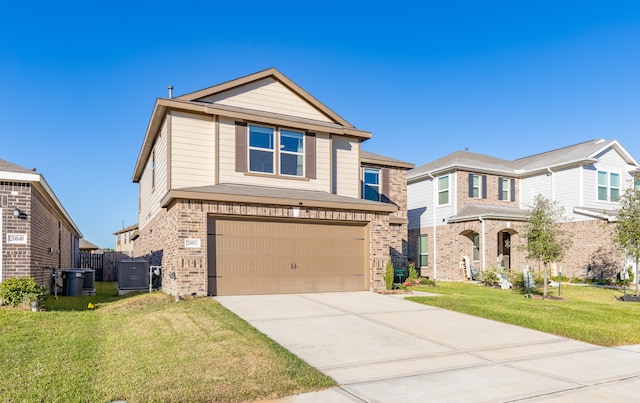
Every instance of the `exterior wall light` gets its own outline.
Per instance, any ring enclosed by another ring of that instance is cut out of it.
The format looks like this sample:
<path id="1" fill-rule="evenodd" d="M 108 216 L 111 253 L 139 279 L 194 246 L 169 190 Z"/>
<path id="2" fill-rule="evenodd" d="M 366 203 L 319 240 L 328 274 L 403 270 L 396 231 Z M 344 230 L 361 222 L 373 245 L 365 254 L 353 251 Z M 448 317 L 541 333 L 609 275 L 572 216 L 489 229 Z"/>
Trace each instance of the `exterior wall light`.
<path id="1" fill-rule="evenodd" d="M 18 218 L 25 219 L 27 218 L 27 214 L 19 209 L 18 207 L 15 207 L 13 211 L 13 215 Z"/>

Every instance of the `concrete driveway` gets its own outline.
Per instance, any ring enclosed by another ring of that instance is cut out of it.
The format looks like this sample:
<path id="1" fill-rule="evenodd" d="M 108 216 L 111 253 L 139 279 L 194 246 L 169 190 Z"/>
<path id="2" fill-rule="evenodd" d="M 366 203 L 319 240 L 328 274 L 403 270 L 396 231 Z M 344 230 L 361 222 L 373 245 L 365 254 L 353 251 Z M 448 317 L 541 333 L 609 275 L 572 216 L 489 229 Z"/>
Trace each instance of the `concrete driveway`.
<path id="1" fill-rule="evenodd" d="M 290 397 L 282 400 L 288 402 L 326 402 L 515 401 L 638 401 L 640 394 L 640 346 L 605 348 L 544 333 L 406 301 L 401 297 L 362 292 L 215 297 L 220 303 L 308 363 L 334 379 L 339 386 L 323 391 Z"/>

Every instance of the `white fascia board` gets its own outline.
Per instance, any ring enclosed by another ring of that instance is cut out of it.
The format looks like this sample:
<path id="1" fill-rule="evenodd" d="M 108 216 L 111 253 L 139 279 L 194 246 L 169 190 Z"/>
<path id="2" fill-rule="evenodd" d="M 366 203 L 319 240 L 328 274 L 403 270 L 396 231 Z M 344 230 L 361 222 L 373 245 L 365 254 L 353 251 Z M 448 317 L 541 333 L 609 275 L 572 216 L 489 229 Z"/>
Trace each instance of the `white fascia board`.
<path id="1" fill-rule="evenodd" d="M 18 172 L 0 171 L 0 180 L 6 181 L 25 182 L 33 183 L 36 187 L 40 188 L 53 203 L 58 211 L 62 214 L 67 221 L 78 234 L 82 238 L 82 234 L 68 214 L 42 175 L 38 173 L 26 173 Z"/>

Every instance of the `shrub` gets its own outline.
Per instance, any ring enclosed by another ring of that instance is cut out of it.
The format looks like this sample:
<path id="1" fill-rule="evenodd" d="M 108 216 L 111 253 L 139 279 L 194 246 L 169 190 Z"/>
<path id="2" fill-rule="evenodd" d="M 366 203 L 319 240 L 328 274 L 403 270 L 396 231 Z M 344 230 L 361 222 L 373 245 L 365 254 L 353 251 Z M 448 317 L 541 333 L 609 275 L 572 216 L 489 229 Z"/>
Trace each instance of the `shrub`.
<path id="1" fill-rule="evenodd" d="M 500 279 L 499 278 L 497 272 L 494 270 L 487 270 L 480 273 L 479 272 L 478 278 L 480 282 L 489 287 L 497 287 L 499 284 Z"/>
<path id="2" fill-rule="evenodd" d="M 47 293 L 47 288 L 39 284 L 31 277 L 15 277 L 3 281 L 0 285 L 0 304 L 12 306 L 27 305 L 36 300 L 42 301 L 45 297 Z"/>
<path id="3" fill-rule="evenodd" d="M 414 263 L 410 263 L 408 269 L 408 275 L 407 280 L 412 281 L 418 278 L 419 276 Z"/>
<path id="4" fill-rule="evenodd" d="M 394 270 L 393 263 L 389 260 L 386 265 L 385 273 L 384 275 L 384 279 L 386 287 L 387 290 L 391 290 L 393 288 L 394 274 Z"/>

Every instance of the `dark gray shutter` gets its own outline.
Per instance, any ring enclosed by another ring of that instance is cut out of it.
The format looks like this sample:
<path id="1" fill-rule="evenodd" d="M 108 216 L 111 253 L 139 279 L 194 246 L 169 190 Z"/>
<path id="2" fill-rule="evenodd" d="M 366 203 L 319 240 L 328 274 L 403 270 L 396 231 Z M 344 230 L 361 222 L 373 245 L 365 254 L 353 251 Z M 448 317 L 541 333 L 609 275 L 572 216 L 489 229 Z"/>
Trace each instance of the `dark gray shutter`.
<path id="1" fill-rule="evenodd" d="M 235 168 L 236 172 L 247 172 L 247 147 L 248 128 L 246 122 L 235 122 Z"/>
<path id="2" fill-rule="evenodd" d="M 482 198 L 485 199 L 487 198 L 487 177 L 486 175 L 482 175 Z"/>
<path id="3" fill-rule="evenodd" d="M 510 191 L 511 201 L 514 202 L 515 202 L 515 179 L 511 179 L 510 182 Z"/>
<path id="4" fill-rule="evenodd" d="M 390 200 L 389 194 L 390 192 L 390 170 L 387 168 L 382 168 L 381 171 L 381 193 L 380 201 L 387 202 L 391 201 Z"/>
<path id="5" fill-rule="evenodd" d="M 474 175 L 470 173 L 469 175 L 468 173 L 468 193 L 469 197 L 473 197 L 473 179 Z"/>
<path id="6" fill-rule="evenodd" d="M 502 196 L 503 192 L 503 179 L 504 178 L 500 177 L 498 179 L 498 200 L 503 200 Z"/>
<path id="7" fill-rule="evenodd" d="M 307 132 L 305 135 L 305 174 L 306 178 L 311 179 L 316 179 L 316 137 L 315 133 L 311 133 Z"/>

